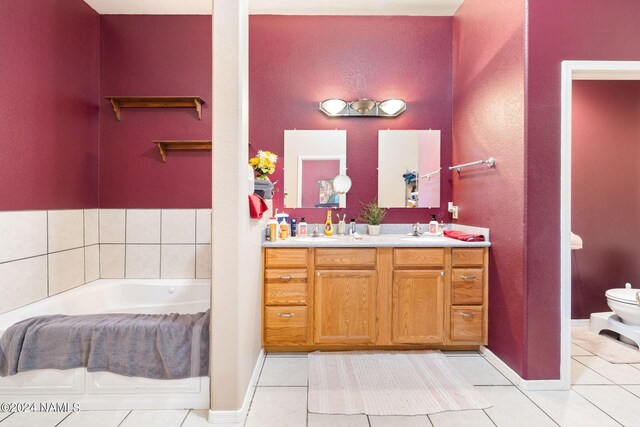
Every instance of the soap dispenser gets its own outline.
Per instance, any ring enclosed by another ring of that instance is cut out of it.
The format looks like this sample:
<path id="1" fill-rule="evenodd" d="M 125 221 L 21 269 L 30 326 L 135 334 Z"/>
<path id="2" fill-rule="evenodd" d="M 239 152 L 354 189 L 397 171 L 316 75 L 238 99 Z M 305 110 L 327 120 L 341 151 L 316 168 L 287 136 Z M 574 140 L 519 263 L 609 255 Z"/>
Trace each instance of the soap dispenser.
<path id="1" fill-rule="evenodd" d="M 332 236 L 334 231 L 334 228 L 332 223 L 331 214 L 331 210 L 328 210 L 327 214 L 327 218 L 325 224 L 324 231 L 326 236 Z"/>
<path id="2" fill-rule="evenodd" d="M 438 227 L 439 225 L 435 214 L 432 214 L 432 218 L 428 226 L 428 233 L 433 235 L 437 235 L 438 233 Z"/>

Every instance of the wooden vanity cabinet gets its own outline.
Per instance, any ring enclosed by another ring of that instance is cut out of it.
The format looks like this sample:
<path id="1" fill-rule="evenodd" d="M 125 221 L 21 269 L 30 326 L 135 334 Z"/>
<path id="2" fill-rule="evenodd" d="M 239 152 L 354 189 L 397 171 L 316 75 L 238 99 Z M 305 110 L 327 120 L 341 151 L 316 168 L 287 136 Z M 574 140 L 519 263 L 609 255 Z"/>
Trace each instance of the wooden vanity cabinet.
<path id="1" fill-rule="evenodd" d="M 263 346 L 269 351 L 287 351 L 325 349 L 409 348 L 470 348 L 487 343 L 487 274 L 488 248 L 265 248 L 264 253 L 263 319 Z"/>
<path id="2" fill-rule="evenodd" d="M 448 316 L 449 324 L 449 343 L 453 345 L 476 344 L 488 344 L 488 318 L 487 314 L 488 288 L 488 250 L 484 248 L 452 248 L 450 299 L 450 307 Z"/>

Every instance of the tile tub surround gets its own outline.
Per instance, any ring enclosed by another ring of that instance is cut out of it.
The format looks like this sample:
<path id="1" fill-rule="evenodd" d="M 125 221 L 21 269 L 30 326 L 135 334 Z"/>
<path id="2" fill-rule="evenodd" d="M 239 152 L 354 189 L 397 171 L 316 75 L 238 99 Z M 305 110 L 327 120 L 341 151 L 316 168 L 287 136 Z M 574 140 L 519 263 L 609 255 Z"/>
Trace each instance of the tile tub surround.
<path id="1" fill-rule="evenodd" d="M 0 314 L 101 278 L 211 278 L 210 244 L 211 223 L 211 209 L 77 209 L 73 210 L 9 211 L 0 212 Z"/>
<path id="2" fill-rule="evenodd" d="M 211 209 L 99 209 L 100 258 L 100 278 L 211 278 L 210 244 L 211 238 Z"/>
<path id="3" fill-rule="evenodd" d="M 85 210 L 6 211 L 0 212 L 0 313 L 40 300 L 99 278 L 99 251 L 97 235 L 98 229 L 98 209 Z"/>

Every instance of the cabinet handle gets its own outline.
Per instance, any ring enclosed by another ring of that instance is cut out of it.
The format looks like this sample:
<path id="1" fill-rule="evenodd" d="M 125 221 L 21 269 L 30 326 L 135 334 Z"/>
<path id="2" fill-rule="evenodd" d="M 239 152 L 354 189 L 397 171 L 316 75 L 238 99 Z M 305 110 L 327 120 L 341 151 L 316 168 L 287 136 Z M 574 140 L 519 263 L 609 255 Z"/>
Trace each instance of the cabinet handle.
<path id="1" fill-rule="evenodd" d="M 441 271 L 440 274 L 441 277 L 444 277 L 445 275 L 444 271 Z"/>
<path id="2" fill-rule="evenodd" d="M 475 317 L 476 315 L 475 313 L 461 312 L 458 314 L 462 317 Z"/>
<path id="3" fill-rule="evenodd" d="M 321 274 L 322 273 L 318 272 L 316 273 L 319 278 L 321 275 Z"/>
<path id="4" fill-rule="evenodd" d="M 462 275 L 459 277 L 463 280 L 477 279 L 477 275 Z"/>
<path id="5" fill-rule="evenodd" d="M 281 275 L 279 278 L 282 280 L 291 280 L 292 278 L 292 276 L 290 275 Z"/>
<path id="6" fill-rule="evenodd" d="M 292 313 L 281 313 L 280 312 L 279 317 L 283 317 L 288 318 L 292 317 L 296 314 Z"/>

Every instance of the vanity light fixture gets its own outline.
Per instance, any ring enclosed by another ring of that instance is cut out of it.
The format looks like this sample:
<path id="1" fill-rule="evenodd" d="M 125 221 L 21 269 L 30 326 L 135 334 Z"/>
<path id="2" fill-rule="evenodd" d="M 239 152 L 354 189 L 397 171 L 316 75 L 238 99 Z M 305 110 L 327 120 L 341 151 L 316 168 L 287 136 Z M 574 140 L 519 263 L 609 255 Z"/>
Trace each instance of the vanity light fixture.
<path id="1" fill-rule="evenodd" d="M 319 103 L 319 110 L 328 116 L 333 117 L 395 117 L 406 110 L 406 102 L 398 98 L 392 98 L 381 101 L 380 102 L 372 99 L 364 98 L 348 102 L 338 98 L 330 98 Z"/>
<path id="2" fill-rule="evenodd" d="M 341 174 L 333 178 L 333 187 L 336 193 L 341 194 L 345 194 L 351 189 L 352 181 L 347 175 Z"/>

